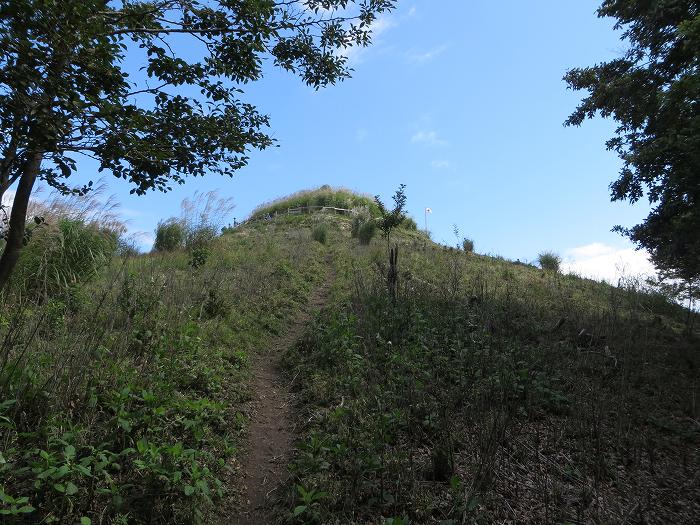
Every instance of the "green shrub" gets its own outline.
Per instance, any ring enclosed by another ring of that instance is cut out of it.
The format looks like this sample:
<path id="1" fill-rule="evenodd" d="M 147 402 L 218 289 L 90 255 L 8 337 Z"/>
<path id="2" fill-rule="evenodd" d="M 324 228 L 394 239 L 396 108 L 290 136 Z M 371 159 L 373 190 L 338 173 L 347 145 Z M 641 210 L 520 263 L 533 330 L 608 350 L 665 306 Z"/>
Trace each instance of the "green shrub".
<path id="1" fill-rule="evenodd" d="M 538 256 L 538 263 L 542 269 L 555 272 L 559 272 L 562 259 L 559 255 L 554 252 L 550 251 L 541 252 Z"/>
<path id="2" fill-rule="evenodd" d="M 417 229 L 417 223 L 412 217 L 406 216 L 401 224 L 401 227 L 408 230 L 412 231 L 416 231 Z"/>
<path id="3" fill-rule="evenodd" d="M 375 221 L 371 220 L 366 222 L 359 228 L 358 235 L 359 240 L 361 245 L 369 245 L 372 239 L 375 235 L 377 230 L 377 225 Z"/>
<path id="4" fill-rule="evenodd" d="M 12 279 L 15 290 L 24 293 L 52 296 L 65 291 L 71 286 L 90 279 L 104 266 L 115 253 L 117 246 L 117 237 L 112 233 L 74 219 L 60 219 L 57 224 L 46 223 L 34 228 L 29 242 L 22 252 Z"/>
<path id="5" fill-rule="evenodd" d="M 355 216 L 352 220 L 351 227 L 351 237 L 353 238 L 357 238 L 359 233 L 360 228 L 361 228 L 365 221 L 363 218 L 359 216 Z"/>
<path id="6" fill-rule="evenodd" d="M 465 237 L 462 241 L 462 247 L 464 251 L 468 253 L 472 253 L 474 250 L 474 244 L 473 240 Z"/>
<path id="7" fill-rule="evenodd" d="M 200 250 L 206 248 L 217 235 L 215 228 L 209 225 L 203 224 L 191 226 L 185 229 L 184 242 L 185 248 L 189 250 Z"/>
<path id="8" fill-rule="evenodd" d="M 209 249 L 202 247 L 192 249 L 190 259 L 188 263 L 189 266 L 194 269 L 197 269 L 205 265 L 207 260 L 209 256 Z"/>
<path id="9" fill-rule="evenodd" d="M 326 244 L 328 231 L 328 226 L 325 222 L 317 225 L 313 229 L 312 234 L 312 238 L 316 241 L 322 244 Z"/>
<path id="10" fill-rule="evenodd" d="M 173 251 L 183 247 L 185 240 L 185 228 L 181 223 L 173 219 L 164 222 L 163 221 L 159 222 L 156 231 L 156 237 L 153 249 L 157 252 Z"/>

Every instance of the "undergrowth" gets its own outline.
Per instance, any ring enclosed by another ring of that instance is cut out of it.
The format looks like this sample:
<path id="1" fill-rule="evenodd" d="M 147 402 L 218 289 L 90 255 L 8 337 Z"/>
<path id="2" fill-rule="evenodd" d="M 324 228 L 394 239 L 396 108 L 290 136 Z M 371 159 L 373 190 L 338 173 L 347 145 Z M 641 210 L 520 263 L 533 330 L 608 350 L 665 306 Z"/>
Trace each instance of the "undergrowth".
<path id="1" fill-rule="evenodd" d="M 417 237 L 400 237 L 397 299 L 388 292 L 386 252 L 378 246 L 339 253 L 341 279 L 334 304 L 318 317 L 304 340 L 285 359 L 298 388 L 300 419 L 306 422 L 292 468 L 294 475 L 282 507 L 287 523 L 389 523 L 442 524 L 512 522 L 523 523 L 639 522 L 652 523 L 695 523 L 700 490 L 693 477 L 700 463 L 697 395 L 698 339 L 683 334 L 684 311 L 662 297 L 640 291 L 634 280 L 623 281 L 617 287 L 449 249 L 441 249 Z"/>
<path id="2" fill-rule="evenodd" d="M 244 229 L 208 242 L 206 255 L 182 252 L 112 259 L 92 280 L 76 279 L 66 283 L 60 294 L 49 293 L 34 301 L 6 293 L 0 308 L 0 513 L 5 523 L 202 523 L 226 488 L 230 460 L 239 454 L 240 436 L 245 429 L 249 355 L 285 326 L 286 318 L 303 303 L 318 276 L 323 247 L 313 244 L 306 228 L 275 233 L 262 227 Z"/>

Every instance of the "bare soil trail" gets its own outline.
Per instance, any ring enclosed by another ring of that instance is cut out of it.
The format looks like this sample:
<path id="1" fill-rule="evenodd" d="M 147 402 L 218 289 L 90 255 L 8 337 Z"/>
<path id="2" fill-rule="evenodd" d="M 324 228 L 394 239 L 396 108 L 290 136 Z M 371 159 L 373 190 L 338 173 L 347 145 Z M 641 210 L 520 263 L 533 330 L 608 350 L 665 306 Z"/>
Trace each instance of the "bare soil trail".
<path id="1" fill-rule="evenodd" d="M 272 341 L 265 350 L 256 355 L 252 364 L 253 381 L 252 386 L 253 397 L 250 424 L 248 434 L 248 455 L 243 461 L 242 473 L 246 489 L 242 504 L 234 516 L 229 516 L 229 523 L 240 525 L 268 525 L 274 522 L 271 501 L 277 488 L 286 480 L 288 462 L 292 448 L 294 424 L 292 414 L 293 407 L 292 396 L 287 381 L 281 372 L 281 359 L 284 351 L 296 343 L 302 336 L 313 312 L 321 308 L 327 303 L 334 278 L 334 271 L 330 268 L 326 279 L 312 294 L 306 307 L 297 314 L 285 331 Z"/>

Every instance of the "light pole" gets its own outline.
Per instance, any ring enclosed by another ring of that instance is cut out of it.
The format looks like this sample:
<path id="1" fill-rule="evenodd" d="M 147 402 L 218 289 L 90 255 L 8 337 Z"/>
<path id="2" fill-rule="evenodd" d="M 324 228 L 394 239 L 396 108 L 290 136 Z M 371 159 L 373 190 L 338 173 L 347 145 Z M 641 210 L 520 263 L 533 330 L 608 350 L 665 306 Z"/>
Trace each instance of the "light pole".
<path id="1" fill-rule="evenodd" d="M 428 207 L 426 207 L 424 211 L 425 212 L 424 215 L 425 217 L 424 221 L 426 235 L 428 232 L 427 217 L 430 212 L 430 214 L 432 213 L 432 209 Z"/>

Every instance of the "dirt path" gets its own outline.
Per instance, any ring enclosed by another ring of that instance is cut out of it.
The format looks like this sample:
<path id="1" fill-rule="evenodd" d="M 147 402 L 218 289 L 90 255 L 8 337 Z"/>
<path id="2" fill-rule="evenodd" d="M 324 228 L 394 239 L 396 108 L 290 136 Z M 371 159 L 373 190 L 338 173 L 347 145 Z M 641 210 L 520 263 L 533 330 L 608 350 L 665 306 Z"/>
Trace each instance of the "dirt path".
<path id="1" fill-rule="evenodd" d="M 254 397 L 252 403 L 251 419 L 248 437 L 248 454 L 243 463 L 243 474 L 246 491 L 239 514 L 229 522 L 241 525 L 267 525 L 273 522 L 270 502 L 275 491 L 286 478 L 288 462 L 293 440 L 292 428 L 291 403 L 292 397 L 286 381 L 281 372 L 280 361 L 285 350 L 297 342 L 304 332 L 313 312 L 326 304 L 334 276 L 330 272 L 326 281 L 313 292 L 306 308 L 298 313 L 285 332 L 272 341 L 266 350 L 256 356 L 252 366 L 253 378 L 252 390 Z"/>

